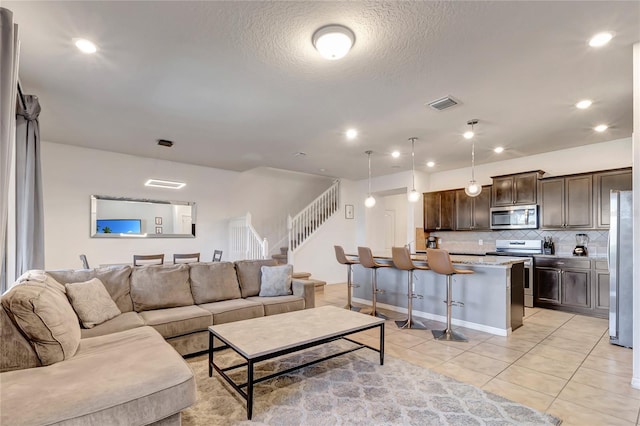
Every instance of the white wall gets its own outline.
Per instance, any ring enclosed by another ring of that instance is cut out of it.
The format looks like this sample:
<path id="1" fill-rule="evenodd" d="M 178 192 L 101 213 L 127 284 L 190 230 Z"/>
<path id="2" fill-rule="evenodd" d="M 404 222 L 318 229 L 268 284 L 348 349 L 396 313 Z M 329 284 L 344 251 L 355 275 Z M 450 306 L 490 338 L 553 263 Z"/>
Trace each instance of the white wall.
<path id="1" fill-rule="evenodd" d="M 301 204 L 312 200 L 331 185 L 332 180 L 324 177 L 263 169 L 242 173 L 127 155 L 54 143 L 43 142 L 42 152 L 45 222 L 45 267 L 49 269 L 81 267 L 78 254 L 86 254 L 91 265 L 130 262 L 133 254 L 148 254 L 163 253 L 171 259 L 173 253 L 200 252 L 203 260 L 210 260 L 214 249 L 227 250 L 227 219 L 250 212 L 262 224 L 267 224 L 269 216 L 277 217 L 277 221 L 286 221 L 286 213 L 298 209 Z M 90 207 L 89 198 L 91 194 L 164 200 L 193 201 L 197 203 L 196 238 L 146 239 L 139 238 L 123 239 L 93 239 L 89 237 L 90 223 Z M 144 187 L 144 182 L 150 177 L 187 182 L 186 186 L 179 190 Z"/>
<path id="2" fill-rule="evenodd" d="M 491 176 L 496 176 L 535 170 L 543 170 L 546 177 L 565 175 L 569 174 L 627 167 L 632 165 L 631 137 L 617 140 L 578 147 L 486 164 L 476 165 L 475 170 L 475 178 L 482 185 L 492 184 Z M 463 188 L 468 182 L 471 175 L 471 167 L 455 170 L 432 173 L 429 178 L 426 191 L 434 191 L 459 188 Z"/>
<path id="3" fill-rule="evenodd" d="M 633 129 L 633 185 L 633 236 L 634 240 L 633 247 L 633 259 L 637 260 L 640 259 L 640 43 L 635 43 L 633 47 Z M 633 268 L 633 322 L 634 326 L 633 335 L 633 369 L 632 386 L 640 390 L 640 272 L 640 262 L 636 261 Z"/>

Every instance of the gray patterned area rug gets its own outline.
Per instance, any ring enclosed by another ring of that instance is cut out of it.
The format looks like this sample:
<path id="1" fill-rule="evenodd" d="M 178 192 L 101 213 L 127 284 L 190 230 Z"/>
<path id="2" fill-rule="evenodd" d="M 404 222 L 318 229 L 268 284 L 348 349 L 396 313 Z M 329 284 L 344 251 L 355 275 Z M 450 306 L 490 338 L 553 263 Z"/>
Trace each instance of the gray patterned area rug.
<path id="1" fill-rule="evenodd" d="M 386 355 L 384 365 L 380 367 L 378 354 L 368 349 L 361 349 L 255 385 L 252 422 L 246 420 L 245 401 L 214 371 L 213 377 L 208 377 L 208 357 L 204 355 L 186 359 L 196 375 L 198 397 L 196 404 L 182 413 L 182 426 L 249 424 L 267 425 L 437 425 L 557 425 L 562 422 L 557 418 L 396 358 Z M 310 361 L 324 355 L 341 351 L 346 343 L 336 342 L 330 344 L 256 365 L 256 378 Z M 227 366 L 238 362 L 239 358 L 229 350 L 215 353 L 216 363 Z M 245 368 L 235 376 L 236 381 L 246 378 Z"/>

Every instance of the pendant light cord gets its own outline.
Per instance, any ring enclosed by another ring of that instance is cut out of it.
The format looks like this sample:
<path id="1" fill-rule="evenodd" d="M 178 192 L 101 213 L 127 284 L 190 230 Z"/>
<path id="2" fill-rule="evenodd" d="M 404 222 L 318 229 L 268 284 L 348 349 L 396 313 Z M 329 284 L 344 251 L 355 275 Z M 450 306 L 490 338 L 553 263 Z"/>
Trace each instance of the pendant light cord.
<path id="1" fill-rule="evenodd" d="M 416 138 L 414 137 L 411 138 L 412 146 L 412 190 L 415 191 L 415 156 L 414 147 Z"/>
<path id="2" fill-rule="evenodd" d="M 372 152 L 370 151 L 367 152 L 368 156 L 368 175 L 369 179 L 368 180 L 368 189 L 369 197 L 371 194 L 371 156 Z"/>
<path id="3" fill-rule="evenodd" d="M 476 182 L 475 181 L 474 171 L 475 163 L 475 138 L 473 138 L 472 143 L 472 181 Z M 471 131 L 473 132 L 475 123 L 472 122 L 471 125 Z"/>

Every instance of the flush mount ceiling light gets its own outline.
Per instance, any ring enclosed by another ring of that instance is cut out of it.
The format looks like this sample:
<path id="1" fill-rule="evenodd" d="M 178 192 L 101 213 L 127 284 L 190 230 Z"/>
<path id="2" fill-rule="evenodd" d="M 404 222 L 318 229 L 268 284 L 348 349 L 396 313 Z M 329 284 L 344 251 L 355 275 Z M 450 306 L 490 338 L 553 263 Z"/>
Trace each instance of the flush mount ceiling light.
<path id="1" fill-rule="evenodd" d="M 358 134 L 357 130 L 355 129 L 348 129 L 345 134 L 348 140 L 352 140 L 356 138 Z"/>
<path id="2" fill-rule="evenodd" d="M 314 46 L 323 57 L 330 60 L 336 60 L 345 56 L 355 43 L 355 35 L 349 28 L 339 25 L 327 25 L 319 29 L 313 34 L 312 41 Z"/>
<path id="3" fill-rule="evenodd" d="M 427 167 L 430 167 L 431 168 L 435 166 L 435 162 L 434 161 L 430 161 L 426 163 Z"/>
<path id="4" fill-rule="evenodd" d="M 465 188 L 465 193 L 470 197 L 475 197 L 481 194 L 482 188 L 480 184 L 479 186 L 475 180 L 474 172 L 475 162 L 475 140 L 472 142 L 472 146 L 471 179 L 468 184 Z M 478 119 L 472 119 L 466 123 L 471 126 L 471 133 L 473 134 L 474 125 L 478 123 Z"/>
<path id="5" fill-rule="evenodd" d="M 181 189 L 187 184 L 183 182 L 165 180 L 153 179 L 149 179 L 145 184 L 145 186 L 164 188 L 171 189 Z"/>
<path id="6" fill-rule="evenodd" d="M 588 100 L 584 99 L 586 100 L 582 100 L 576 103 L 575 106 L 580 109 L 585 109 L 589 108 L 592 104 L 592 100 Z"/>
<path id="7" fill-rule="evenodd" d="M 608 126 L 604 124 L 601 124 L 595 127 L 594 126 L 594 130 L 598 132 L 603 132 L 608 129 Z"/>
<path id="8" fill-rule="evenodd" d="M 399 158 L 400 156 L 400 152 L 396 150 L 391 153 L 391 156 L 394 158 Z"/>
<path id="9" fill-rule="evenodd" d="M 609 32 L 602 32 L 593 36 L 589 41 L 589 45 L 592 47 L 601 47 L 609 43 L 613 37 L 613 34 Z"/>
<path id="10" fill-rule="evenodd" d="M 76 47 L 83 53 L 87 54 L 91 54 L 96 53 L 97 49 L 96 45 L 92 42 L 86 39 L 80 38 L 78 38 L 73 40 Z"/>
<path id="11" fill-rule="evenodd" d="M 365 200 L 365 206 L 368 208 L 374 207 L 376 203 L 375 199 L 371 193 L 371 154 L 374 152 L 370 150 L 364 152 L 368 155 L 368 195 L 366 199 Z"/>
<path id="12" fill-rule="evenodd" d="M 415 186 L 415 159 L 414 146 L 417 139 L 416 137 L 412 137 L 408 139 L 411 141 L 412 149 L 411 153 L 412 157 L 412 190 L 408 194 L 408 201 L 413 203 L 417 202 L 420 198 L 420 193 L 416 191 Z"/>
<path id="13" fill-rule="evenodd" d="M 496 147 L 495 149 L 494 147 L 494 152 L 500 154 L 498 153 L 502 153 L 504 150 L 504 148 L 502 147 Z"/>

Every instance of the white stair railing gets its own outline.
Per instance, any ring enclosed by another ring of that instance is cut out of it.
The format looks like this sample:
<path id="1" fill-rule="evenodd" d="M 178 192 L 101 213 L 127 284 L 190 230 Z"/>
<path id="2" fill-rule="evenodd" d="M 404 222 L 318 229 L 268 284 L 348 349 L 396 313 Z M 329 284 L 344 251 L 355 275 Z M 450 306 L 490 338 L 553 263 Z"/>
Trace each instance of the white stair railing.
<path id="1" fill-rule="evenodd" d="M 336 180 L 331 187 L 313 201 L 299 213 L 293 217 L 289 216 L 288 221 L 289 236 L 288 243 L 290 256 L 294 252 L 334 214 L 338 211 L 340 205 L 339 200 L 340 189 L 339 186 L 340 182 Z"/>
<path id="2" fill-rule="evenodd" d="M 266 238 L 261 238 L 251 223 L 251 213 L 229 220 L 230 260 L 257 259 L 266 259 L 268 252 L 268 242 Z"/>

